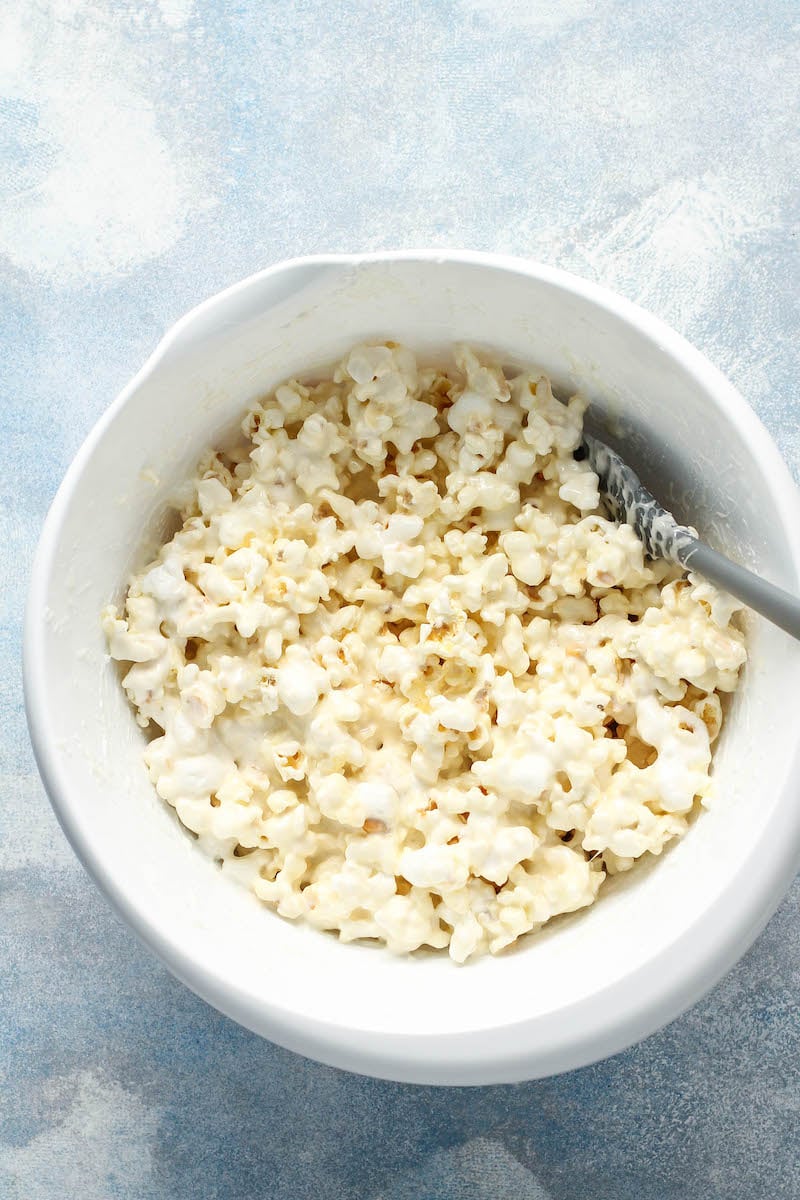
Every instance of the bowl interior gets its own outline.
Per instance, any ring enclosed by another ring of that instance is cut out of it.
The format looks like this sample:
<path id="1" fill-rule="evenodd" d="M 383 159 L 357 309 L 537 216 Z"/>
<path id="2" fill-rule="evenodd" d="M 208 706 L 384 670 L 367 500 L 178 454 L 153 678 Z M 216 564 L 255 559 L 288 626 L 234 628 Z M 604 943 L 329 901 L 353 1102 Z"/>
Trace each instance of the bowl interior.
<path id="1" fill-rule="evenodd" d="M 279 919 L 198 852 L 173 812 L 155 796 L 141 760 L 142 739 L 104 649 L 98 614 L 159 540 L 174 487 L 192 473 L 201 452 L 225 435 L 250 401 L 289 375 L 312 375 L 361 339 L 391 337 L 432 358 L 459 339 L 499 352 L 507 362 L 544 367 L 562 391 L 583 390 L 593 399 L 593 421 L 621 445 L 652 487 L 715 544 L 779 583 L 797 588 L 797 548 L 766 465 L 773 450 L 758 424 L 730 417 L 728 385 L 698 356 L 683 354 L 624 308 L 617 309 L 545 272 L 538 276 L 476 262 L 413 260 L 303 263 L 250 280 L 191 316 L 103 422 L 81 454 L 54 509 L 38 569 L 42 613 L 32 615 L 30 635 L 48 687 L 38 690 L 34 726 L 47 745 L 49 783 L 60 815 L 86 862 L 123 909 L 168 958 L 179 950 L 185 975 L 217 996 L 236 993 L 253 1015 L 275 1008 L 373 1034 L 434 1034 L 529 1022 L 577 1003 L 660 957 L 733 887 L 745 887 L 757 843 L 769 834 L 797 740 L 796 729 L 774 700 L 800 683 L 800 651 L 782 633 L 755 619 L 749 620 L 750 662 L 729 714 L 716 759 L 716 799 L 678 846 L 607 887 L 592 910 L 558 922 L 505 955 L 457 969 L 444 956 L 420 954 L 401 961 L 374 947 L 342 946 L 334 938 Z"/>

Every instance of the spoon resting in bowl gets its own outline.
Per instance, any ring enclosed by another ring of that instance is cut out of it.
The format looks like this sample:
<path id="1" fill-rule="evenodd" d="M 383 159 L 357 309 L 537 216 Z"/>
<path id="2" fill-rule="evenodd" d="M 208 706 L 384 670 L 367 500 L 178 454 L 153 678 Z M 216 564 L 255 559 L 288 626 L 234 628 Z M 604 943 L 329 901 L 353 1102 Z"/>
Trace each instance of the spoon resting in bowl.
<path id="1" fill-rule="evenodd" d="M 716 586 L 732 595 L 794 637 L 800 640 L 800 599 L 757 576 L 700 541 L 689 528 L 678 523 L 644 486 L 632 468 L 614 451 L 602 442 L 589 435 L 585 435 L 574 457 L 587 460 L 599 479 L 600 491 L 615 520 L 627 522 L 634 528 L 650 558 L 664 558 L 703 576 Z"/>

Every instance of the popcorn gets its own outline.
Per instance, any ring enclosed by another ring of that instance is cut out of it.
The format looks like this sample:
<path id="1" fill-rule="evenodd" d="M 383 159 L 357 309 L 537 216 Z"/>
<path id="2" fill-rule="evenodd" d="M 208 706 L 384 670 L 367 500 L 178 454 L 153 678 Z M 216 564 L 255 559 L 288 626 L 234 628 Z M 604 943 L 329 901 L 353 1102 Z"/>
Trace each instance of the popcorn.
<path id="1" fill-rule="evenodd" d="M 285 917 L 337 932 L 341 940 L 379 939 L 394 953 L 447 948 L 455 963 L 505 947 L 551 918 L 593 904 L 606 874 L 624 871 L 684 833 L 691 813 L 708 795 L 712 747 L 724 720 L 718 693 L 733 690 L 746 653 L 733 599 L 661 562 L 648 563 L 632 528 L 612 522 L 600 511 L 597 476 L 572 455 L 582 436 L 584 400 L 557 401 L 547 378 L 524 370 L 509 380 L 499 364 L 457 346 L 453 372 L 418 366 L 409 349 L 387 343 L 354 347 L 330 378 L 311 386 L 291 379 L 250 410 L 241 427 L 247 444 L 203 460 L 181 511 L 182 527 L 130 584 L 123 608 L 103 610 L 102 623 L 111 657 L 127 664 L 123 684 L 141 725 L 158 731 L 143 755 L 157 791 L 225 871 Z"/>
<path id="2" fill-rule="evenodd" d="M 327 675 L 323 668 L 315 664 L 306 650 L 300 646 L 295 645 L 287 647 L 281 664 L 276 673 L 278 698 L 290 713 L 296 716 L 306 716 L 316 707 L 320 697 L 329 687 Z"/>
<path id="3" fill-rule="evenodd" d="M 522 583 L 531 586 L 536 586 L 542 582 L 546 575 L 546 570 L 542 555 L 538 552 L 533 536 L 521 530 L 517 530 L 501 534 L 499 540 L 500 545 L 507 557 L 512 574 Z"/>

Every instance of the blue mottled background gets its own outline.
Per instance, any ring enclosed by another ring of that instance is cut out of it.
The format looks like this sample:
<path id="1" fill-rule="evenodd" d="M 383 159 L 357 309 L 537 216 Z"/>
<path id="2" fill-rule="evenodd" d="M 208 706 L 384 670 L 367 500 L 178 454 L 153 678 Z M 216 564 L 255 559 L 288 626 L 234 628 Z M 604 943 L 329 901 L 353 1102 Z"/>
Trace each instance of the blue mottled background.
<path id="1" fill-rule="evenodd" d="M 741 387 L 800 474 L 798 282 L 800 11 L 795 0 L 428 0 L 5 0 L 0 8 L 0 579 L 0 710 L 2 789 L 0 857 L 0 1197 L 4 1200 L 207 1200 L 215 1198 L 329 1200 L 796 1200 L 800 1192 L 799 889 L 795 888 L 752 951 L 706 1001 L 657 1036 L 613 1060 L 558 1078 L 525 1085 L 464 1091 L 415 1088 L 348 1076 L 277 1049 L 223 1019 L 175 982 L 120 926 L 75 861 L 54 821 L 34 769 L 22 712 L 19 663 L 20 617 L 30 562 L 41 521 L 63 471 L 91 424 L 177 316 L 200 299 L 277 258 L 311 252 L 426 245 L 484 248 L 533 256 L 602 281 L 660 314 L 701 347 Z"/>

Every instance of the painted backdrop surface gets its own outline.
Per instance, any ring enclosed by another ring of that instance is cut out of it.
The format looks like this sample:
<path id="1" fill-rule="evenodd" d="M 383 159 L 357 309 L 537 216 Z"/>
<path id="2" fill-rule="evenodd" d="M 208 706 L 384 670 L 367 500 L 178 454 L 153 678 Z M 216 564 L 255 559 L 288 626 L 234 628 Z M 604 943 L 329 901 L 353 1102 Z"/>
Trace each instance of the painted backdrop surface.
<path id="1" fill-rule="evenodd" d="M 654 0 L 5 0 L 0 9 L 0 909 L 0 1196 L 15 1200 L 284 1200 L 589 1200 L 795 1200 L 800 1193 L 799 888 L 794 890 L 748 956 L 708 999 L 660 1034 L 611 1061 L 546 1082 L 471 1091 L 421 1089 L 347 1076 L 275 1048 L 220 1017 L 171 979 L 117 922 L 74 860 L 43 796 L 27 742 L 19 687 L 20 618 L 31 554 L 50 498 L 85 432 L 175 318 L 204 296 L 279 258 L 302 253 L 426 245 L 480 248 L 528 255 L 599 280 L 658 313 L 702 348 L 745 392 L 800 477 L 798 242 L 800 10 L 794 0 L 699 0 L 689 6 Z"/>

